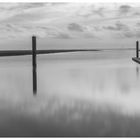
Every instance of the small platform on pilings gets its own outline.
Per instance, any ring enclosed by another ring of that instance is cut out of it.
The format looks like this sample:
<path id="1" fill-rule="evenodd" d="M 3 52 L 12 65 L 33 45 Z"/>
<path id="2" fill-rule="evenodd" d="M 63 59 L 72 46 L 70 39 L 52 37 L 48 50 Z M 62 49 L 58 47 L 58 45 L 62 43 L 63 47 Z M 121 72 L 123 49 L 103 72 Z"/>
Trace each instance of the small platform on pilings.
<path id="1" fill-rule="evenodd" d="M 133 56 L 132 60 L 140 64 L 140 58 L 134 57 Z"/>
<path id="2" fill-rule="evenodd" d="M 136 57 L 133 57 L 132 60 L 140 64 L 139 51 L 140 51 L 139 48 L 139 41 L 136 41 Z"/>

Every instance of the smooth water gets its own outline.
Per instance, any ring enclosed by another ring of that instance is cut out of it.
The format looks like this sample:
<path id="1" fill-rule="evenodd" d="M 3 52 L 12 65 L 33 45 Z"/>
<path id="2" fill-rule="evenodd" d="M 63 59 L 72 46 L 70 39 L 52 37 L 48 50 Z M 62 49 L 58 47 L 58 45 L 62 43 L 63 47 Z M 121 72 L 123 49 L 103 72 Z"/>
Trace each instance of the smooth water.
<path id="1" fill-rule="evenodd" d="M 37 63 L 37 68 L 38 90 L 37 95 L 33 97 L 32 88 L 32 69 L 31 56 L 26 56 L 19 57 L 19 56 L 0 59 L 0 130 L 0 136 L 140 136 L 140 65 L 132 61 L 131 56 L 134 56 L 135 52 L 123 53 L 118 51 L 118 55 L 114 52 L 108 52 L 108 54 L 96 54 L 90 53 L 74 54 L 72 53 L 68 55 L 61 54 L 57 55 L 50 55 L 38 56 Z"/>

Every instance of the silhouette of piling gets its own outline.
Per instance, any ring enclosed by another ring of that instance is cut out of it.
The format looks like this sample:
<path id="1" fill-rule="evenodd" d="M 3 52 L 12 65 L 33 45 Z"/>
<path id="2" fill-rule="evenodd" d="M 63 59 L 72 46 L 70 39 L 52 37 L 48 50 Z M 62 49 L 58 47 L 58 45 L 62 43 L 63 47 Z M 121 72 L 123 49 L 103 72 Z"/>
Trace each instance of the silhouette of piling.
<path id="1" fill-rule="evenodd" d="M 37 70 L 36 59 L 36 37 L 34 36 L 32 36 L 32 60 L 33 74 L 33 94 L 36 95 L 37 93 L 37 73 L 36 68 Z"/>
<path id="2" fill-rule="evenodd" d="M 136 41 L 136 57 L 139 58 L 139 41 Z"/>

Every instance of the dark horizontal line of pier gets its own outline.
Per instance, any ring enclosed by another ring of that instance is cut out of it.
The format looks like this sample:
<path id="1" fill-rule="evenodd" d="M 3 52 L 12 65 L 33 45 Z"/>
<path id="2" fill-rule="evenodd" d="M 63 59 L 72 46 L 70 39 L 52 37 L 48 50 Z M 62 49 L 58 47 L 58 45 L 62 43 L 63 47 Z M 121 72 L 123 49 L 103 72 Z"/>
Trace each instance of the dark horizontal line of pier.
<path id="1" fill-rule="evenodd" d="M 0 56 L 11 56 L 26 55 L 32 55 L 32 50 L 3 50 L 5 51 L 0 51 Z M 68 50 L 64 50 L 58 49 L 60 50 L 36 50 L 36 54 L 44 54 L 57 53 L 70 52 L 74 52 L 89 51 L 100 51 L 102 50 L 94 49 L 89 50 L 85 49 L 80 49 Z"/>
<path id="2" fill-rule="evenodd" d="M 118 48 L 116 49 L 61 49 L 55 50 L 57 49 L 53 50 L 36 50 L 36 54 L 44 54 L 59 53 L 64 53 L 68 52 L 66 53 L 71 52 L 82 52 L 86 51 L 84 52 L 97 51 L 102 51 L 117 50 L 134 50 L 131 48 L 125 48 L 127 49 L 123 48 L 125 49 L 120 48 L 120 49 Z M 28 55 L 32 55 L 32 50 L 1 50 L 0 52 L 0 56 L 13 56 Z"/>

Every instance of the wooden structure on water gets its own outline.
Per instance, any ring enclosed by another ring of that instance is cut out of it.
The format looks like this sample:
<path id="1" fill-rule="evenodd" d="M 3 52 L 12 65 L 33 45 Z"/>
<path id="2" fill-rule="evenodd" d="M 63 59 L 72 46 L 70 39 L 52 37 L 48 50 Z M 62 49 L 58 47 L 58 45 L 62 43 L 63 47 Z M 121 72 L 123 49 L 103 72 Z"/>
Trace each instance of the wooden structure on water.
<path id="1" fill-rule="evenodd" d="M 13 56 L 28 55 L 32 55 L 32 70 L 33 86 L 33 95 L 36 95 L 37 93 L 37 61 L 36 56 L 39 54 L 46 54 L 59 53 L 74 52 L 89 51 L 101 51 L 97 49 L 69 49 L 63 50 L 65 49 L 51 50 L 37 50 L 36 46 L 37 46 L 36 40 L 36 36 L 32 36 L 32 50 L 4 50 L 0 51 L 0 57 L 9 56 Z"/>
<path id="2" fill-rule="evenodd" d="M 140 64 L 139 51 L 140 51 L 139 48 L 139 41 L 136 41 L 136 57 L 133 57 L 132 60 Z"/>
<path id="3" fill-rule="evenodd" d="M 39 54 L 48 54 L 59 53 L 74 52 L 90 51 L 98 51 L 111 50 L 113 49 L 60 49 L 56 50 L 58 49 L 52 50 L 37 50 L 36 46 L 37 46 L 36 40 L 36 36 L 32 36 L 32 50 L 1 50 L 0 53 L 0 57 L 9 56 L 13 56 L 28 55 L 32 55 L 32 70 L 33 86 L 33 95 L 36 95 L 37 93 L 37 60 L 36 56 Z M 139 51 L 139 43 L 140 42 L 136 41 L 136 57 L 133 57 L 132 60 L 140 64 Z M 123 50 L 122 48 L 120 49 L 115 49 L 118 50 Z M 131 47 L 130 49 L 132 49 Z"/>
<path id="4" fill-rule="evenodd" d="M 34 35 L 32 38 L 32 59 L 33 73 L 33 93 L 36 94 L 37 90 L 37 74 L 35 73 L 37 73 L 36 69 L 37 65 L 36 62 L 36 38 Z"/>

